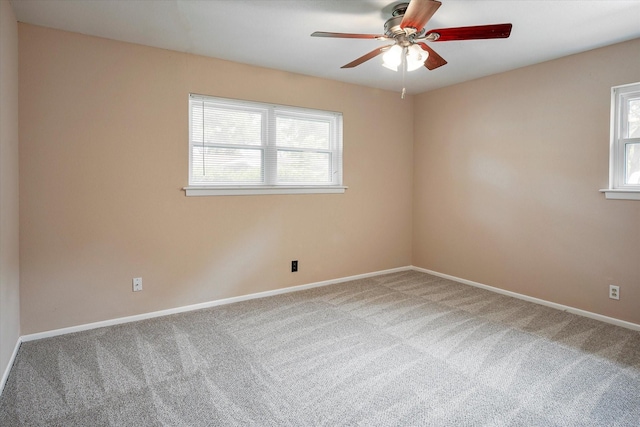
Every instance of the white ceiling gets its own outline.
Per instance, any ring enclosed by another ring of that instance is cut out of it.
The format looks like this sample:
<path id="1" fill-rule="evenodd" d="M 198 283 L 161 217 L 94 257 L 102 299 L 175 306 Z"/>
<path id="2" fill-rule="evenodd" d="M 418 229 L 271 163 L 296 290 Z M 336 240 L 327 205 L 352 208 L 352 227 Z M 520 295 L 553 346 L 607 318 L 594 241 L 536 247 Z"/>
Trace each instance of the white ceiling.
<path id="1" fill-rule="evenodd" d="M 47 0 L 11 0 L 18 21 L 118 40 L 191 53 L 378 88 L 399 91 L 402 87 L 402 75 L 381 67 L 381 58 L 377 57 L 353 69 L 340 69 L 342 65 L 388 42 L 374 40 L 315 38 L 309 36 L 314 31 L 369 33 L 382 34 L 384 22 L 391 17 L 392 7 L 401 1 L 376 0 Z M 407 75 L 407 93 L 419 93 L 460 82 L 640 37 L 640 0 L 441 0 L 443 4 L 427 25 L 427 29 L 512 22 L 513 28 L 510 39 L 439 42 L 430 44 L 449 64 L 432 71 L 422 68 Z"/>

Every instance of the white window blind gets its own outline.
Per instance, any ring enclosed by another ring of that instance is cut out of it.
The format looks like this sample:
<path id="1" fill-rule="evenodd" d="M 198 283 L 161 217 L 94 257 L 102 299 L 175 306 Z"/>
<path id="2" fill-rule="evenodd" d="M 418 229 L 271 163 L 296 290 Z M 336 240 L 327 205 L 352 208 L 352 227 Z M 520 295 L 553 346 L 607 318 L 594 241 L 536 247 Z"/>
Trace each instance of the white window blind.
<path id="1" fill-rule="evenodd" d="M 191 94 L 189 103 L 190 127 L 189 135 L 190 163 L 189 189 L 205 188 L 226 190 L 222 194 L 231 194 L 228 189 L 235 189 L 242 195 L 245 188 L 260 193 L 260 188 L 296 190 L 290 192 L 332 192 L 336 189 L 343 191 L 342 182 L 342 113 L 211 97 Z M 323 188 L 330 191 L 316 191 Z"/>
<path id="2" fill-rule="evenodd" d="M 624 170 L 621 182 L 625 185 L 631 185 L 640 186 L 640 84 L 638 84 L 635 91 L 626 93 L 620 96 L 621 107 L 621 126 L 619 140 L 620 149 L 625 152 L 620 155 L 623 159 L 623 168 Z"/>

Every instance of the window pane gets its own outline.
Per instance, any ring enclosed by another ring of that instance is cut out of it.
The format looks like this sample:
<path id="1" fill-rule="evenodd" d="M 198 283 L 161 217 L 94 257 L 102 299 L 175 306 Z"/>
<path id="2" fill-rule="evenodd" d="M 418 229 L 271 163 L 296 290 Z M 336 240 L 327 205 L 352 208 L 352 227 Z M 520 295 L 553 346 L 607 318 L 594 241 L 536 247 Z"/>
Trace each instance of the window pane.
<path id="1" fill-rule="evenodd" d="M 640 138 L 640 98 L 629 99 L 627 106 L 628 110 L 627 134 L 627 138 Z"/>
<path id="2" fill-rule="evenodd" d="M 263 181 L 262 158 L 262 149 L 243 149 L 208 147 L 193 146 L 192 169 L 192 176 L 194 183 L 203 184 L 209 184 L 260 183 Z"/>
<path id="3" fill-rule="evenodd" d="M 629 143 L 625 145 L 625 153 L 626 171 L 625 184 L 631 184 L 640 185 L 640 143 Z"/>
<path id="4" fill-rule="evenodd" d="M 218 107 L 214 104 L 208 103 L 194 103 L 192 111 L 192 141 L 195 143 L 202 143 L 204 138 L 205 143 L 226 144 L 251 145 L 262 145 L 262 120 L 263 114 L 258 111 L 246 111 L 225 107 Z"/>
<path id="5" fill-rule="evenodd" d="M 321 121 L 307 118 L 289 117 L 283 117 L 279 116 L 276 120 L 276 145 L 282 147 L 300 148 L 321 149 L 328 149 L 330 137 L 330 123 L 327 121 Z"/>
<path id="6" fill-rule="evenodd" d="M 332 179 L 331 174 L 331 157 L 329 153 L 315 153 L 288 151 L 278 150 L 277 161 L 277 178 L 279 183 L 285 182 L 298 183 L 331 183 Z"/>
<path id="7" fill-rule="evenodd" d="M 270 187 L 279 185 L 322 186 L 338 186 L 342 184 L 342 114 L 333 112 L 190 94 L 190 178 L 189 185 L 251 187 L 251 191 L 260 186 Z"/>

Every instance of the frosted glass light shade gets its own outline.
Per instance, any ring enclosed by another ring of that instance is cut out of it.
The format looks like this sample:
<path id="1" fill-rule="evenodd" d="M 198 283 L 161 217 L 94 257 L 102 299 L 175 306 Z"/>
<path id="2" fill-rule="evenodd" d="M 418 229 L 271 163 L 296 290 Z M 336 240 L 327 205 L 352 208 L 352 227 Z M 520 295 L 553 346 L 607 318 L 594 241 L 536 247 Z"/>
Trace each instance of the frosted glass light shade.
<path id="1" fill-rule="evenodd" d="M 383 65 L 384 67 L 394 71 L 398 71 L 398 67 L 402 64 L 402 54 L 406 55 L 406 61 L 407 71 L 413 71 L 421 67 L 427 59 L 429 54 L 417 45 L 411 45 L 407 48 L 403 48 L 398 45 L 393 45 L 383 56 Z"/>
<path id="2" fill-rule="evenodd" d="M 423 50 L 419 46 L 414 44 L 408 47 L 407 52 L 407 71 L 413 71 L 423 66 L 428 57 L 428 52 Z"/>
<path id="3" fill-rule="evenodd" d="M 383 58 L 383 66 L 391 70 L 396 71 L 398 70 L 398 66 L 400 65 L 402 61 L 401 57 L 403 49 L 397 45 L 393 45 L 388 51 L 384 53 Z"/>

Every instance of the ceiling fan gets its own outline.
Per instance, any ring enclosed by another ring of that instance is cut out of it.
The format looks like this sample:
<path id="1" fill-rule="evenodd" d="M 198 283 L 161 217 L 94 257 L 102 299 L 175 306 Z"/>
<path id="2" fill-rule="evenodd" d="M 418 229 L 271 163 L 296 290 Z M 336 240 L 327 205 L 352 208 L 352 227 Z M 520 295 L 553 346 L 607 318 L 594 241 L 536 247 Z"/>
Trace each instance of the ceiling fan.
<path id="1" fill-rule="evenodd" d="M 394 7 L 391 18 L 384 23 L 384 35 L 376 34 L 361 34 L 326 32 L 315 32 L 310 35 L 316 37 L 387 40 L 395 43 L 375 49 L 340 68 L 353 68 L 383 53 L 384 66 L 396 71 L 400 65 L 403 70 L 412 71 L 424 66 L 431 71 L 448 63 L 424 42 L 437 42 L 459 40 L 506 38 L 510 36 L 512 24 L 508 23 L 500 24 L 425 30 L 425 25 L 442 4 L 438 0 L 412 0 L 407 3 L 399 3 Z"/>

